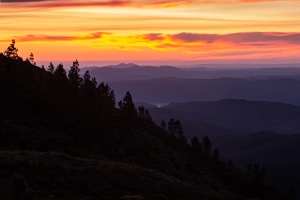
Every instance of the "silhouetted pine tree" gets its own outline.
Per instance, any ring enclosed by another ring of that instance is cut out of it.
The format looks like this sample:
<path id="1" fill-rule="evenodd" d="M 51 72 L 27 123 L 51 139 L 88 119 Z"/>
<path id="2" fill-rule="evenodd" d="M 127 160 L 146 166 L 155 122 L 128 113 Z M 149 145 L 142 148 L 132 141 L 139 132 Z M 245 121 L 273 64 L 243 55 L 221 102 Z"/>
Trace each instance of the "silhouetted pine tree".
<path id="1" fill-rule="evenodd" d="M 194 136 L 191 140 L 192 147 L 199 152 L 202 152 L 202 146 L 200 142 L 200 141 L 197 136 Z"/>
<path id="2" fill-rule="evenodd" d="M 175 140 L 176 138 L 175 133 L 176 131 L 175 122 L 174 118 L 171 118 L 168 123 L 168 125 L 167 130 L 169 134 L 170 134 L 172 138 L 171 140 L 171 144 L 174 148 L 175 144 Z"/>
<path id="3" fill-rule="evenodd" d="M 145 110 L 144 106 L 140 106 L 139 105 L 138 110 L 139 117 L 144 118 L 145 118 Z"/>
<path id="4" fill-rule="evenodd" d="M 53 64 L 52 63 L 51 61 L 50 63 L 47 70 L 48 71 L 52 74 L 54 74 L 55 69 Z"/>
<path id="5" fill-rule="evenodd" d="M 212 152 L 212 156 L 213 160 L 218 161 L 219 161 L 220 155 L 218 149 L 217 148 L 213 150 L 215 151 Z"/>
<path id="6" fill-rule="evenodd" d="M 57 120 L 60 118 L 61 120 L 62 116 L 64 116 L 67 111 L 67 108 L 69 111 L 69 89 L 68 91 L 69 86 L 68 83 L 69 85 L 68 77 L 67 79 L 65 68 L 64 70 L 63 64 L 59 64 L 53 73 L 54 73 L 53 78 L 54 78 L 53 87 L 55 89 L 51 90 L 55 93 L 51 94 L 53 95 L 53 101 L 55 113 L 55 119 L 56 125 L 59 121 Z M 66 120 L 71 120 L 71 118 L 69 119 L 63 119 Z"/>
<path id="7" fill-rule="evenodd" d="M 145 112 L 145 119 L 149 122 L 153 122 L 153 121 L 148 109 L 146 109 Z"/>
<path id="8" fill-rule="evenodd" d="M 210 140 L 208 136 L 205 136 L 202 141 L 203 152 L 205 156 L 210 157 L 211 153 L 212 145 Z"/>
<path id="9" fill-rule="evenodd" d="M 96 122 L 96 126 L 98 130 L 98 139 L 100 142 L 101 138 L 101 134 L 111 128 L 113 117 L 113 113 L 115 106 L 115 99 L 114 94 L 110 87 L 106 84 L 106 86 L 103 82 L 98 85 L 96 89 L 95 100 Z"/>
<path id="10" fill-rule="evenodd" d="M 12 42 L 8 48 L 6 48 L 8 49 L 4 51 L 4 56 L 14 59 L 19 59 L 18 52 L 17 54 L 18 50 L 19 49 L 15 48 L 15 40 L 12 40 Z"/>
<path id="11" fill-rule="evenodd" d="M 123 96 L 123 100 L 119 101 L 118 105 L 122 112 L 124 117 L 124 119 L 127 125 L 127 127 L 129 130 L 130 131 L 132 126 L 133 126 L 135 122 L 135 118 L 137 114 L 137 111 L 133 102 L 132 97 L 129 91 L 128 91 L 124 97 Z"/>
<path id="12" fill-rule="evenodd" d="M 198 164 L 199 160 L 198 162 L 200 155 L 201 155 L 203 151 L 202 146 L 200 142 L 200 141 L 197 136 L 194 136 L 191 140 L 191 148 L 192 146 L 191 151 L 192 151 L 191 153 L 193 157 L 194 162 L 197 164 Z"/>
<path id="13" fill-rule="evenodd" d="M 164 131 L 166 128 L 166 124 L 165 120 L 162 120 L 160 126 Z"/>
<path id="14" fill-rule="evenodd" d="M 144 106 L 139 106 L 138 109 L 138 114 L 141 119 L 144 119 L 144 121 L 152 122 L 152 118 L 149 112 L 149 110 L 144 108 Z"/>
<path id="15" fill-rule="evenodd" d="M 91 78 L 89 71 L 86 71 L 84 75 L 83 80 L 82 87 L 80 88 L 82 92 L 82 97 L 85 102 L 83 103 L 87 103 L 88 106 L 91 107 L 91 103 L 93 102 L 94 94 L 97 87 L 97 82 L 95 78 Z"/>
<path id="16" fill-rule="evenodd" d="M 55 70 L 54 71 L 54 76 L 56 79 L 56 81 L 58 81 L 65 84 L 65 83 L 67 80 L 66 71 L 63 66 L 63 64 L 59 64 Z"/>
<path id="17" fill-rule="evenodd" d="M 34 56 L 32 52 L 31 53 L 29 57 L 29 58 L 26 59 L 29 63 L 36 66 L 36 62 L 34 60 Z"/>
<path id="18" fill-rule="evenodd" d="M 82 86 L 80 89 L 80 99 L 82 104 L 86 105 L 86 109 L 84 109 L 82 115 L 83 113 L 85 122 L 90 124 L 92 121 L 92 115 L 93 109 L 92 109 L 94 101 L 95 101 L 95 93 L 97 85 L 97 83 L 95 79 L 90 77 L 89 71 L 86 71 L 84 75 L 83 80 Z"/>
<path id="19" fill-rule="evenodd" d="M 77 99 L 78 97 L 78 91 L 80 86 L 82 82 L 82 78 L 81 80 L 79 73 L 80 71 L 79 67 L 79 63 L 77 60 L 73 62 L 73 64 L 70 69 L 68 73 L 68 78 L 70 79 L 71 87 L 71 94 L 73 99 Z"/>
<path id="20" fill-rule="evenodd" d="M 112 106 L 116 106 L 116 100 L 114 90 L 111 89 L 108 96 L 109 96 L 110 102 L 110 103 Z"/>
<path id="21" fill-rule="evenodd" d="M 171 118 L 168 123 L 168 125 L 167 129 L 169 134 L 173 137 L 175 137 L 175 130 L 176 132 L 175 122 L 174 118 Z"/>
<path id="22" fill-rule="evenodd" d="M 176 120 L 175 123 L 175 127 L 176 137 L 181 141 L 185 143 L 187 142 L 187 140 L 184 134 L 183 128 L 179 120 Z"/>
<path id="23" fill-rule="evenodd" d="M 134 117 L 137 113 L 135 106 L 133 102 L 132 97 L 129 91 L 128 91 L 124 97 L 122 98 L 124 99 L 120 101 L 118 105 L 119 105 L 119 108 L 125 112 L 128 117 Z"/>

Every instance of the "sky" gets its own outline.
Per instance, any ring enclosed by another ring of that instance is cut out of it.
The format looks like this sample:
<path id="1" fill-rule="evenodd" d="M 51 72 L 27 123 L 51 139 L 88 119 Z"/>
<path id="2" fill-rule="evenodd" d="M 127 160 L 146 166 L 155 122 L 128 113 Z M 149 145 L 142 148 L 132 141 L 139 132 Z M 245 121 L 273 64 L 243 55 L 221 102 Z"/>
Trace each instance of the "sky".
<path id="1" fill-rule="evenodd" d="M 50 63 L 72 63 L 76 58 L 82 66 L 117 64 L 121 62 L 132 62 L 143 65 L 175 65 L 209 63 L 300 63 L 300 0 L 126 0 L 67 0 L 2 0 L 0 6 L 0 51 L 4 51 L 9 45 L 12 39 L 16 39 L 16 46 L 19 50 L 19 55 L 25 59 L 32 52 L 38 65 Z"/>

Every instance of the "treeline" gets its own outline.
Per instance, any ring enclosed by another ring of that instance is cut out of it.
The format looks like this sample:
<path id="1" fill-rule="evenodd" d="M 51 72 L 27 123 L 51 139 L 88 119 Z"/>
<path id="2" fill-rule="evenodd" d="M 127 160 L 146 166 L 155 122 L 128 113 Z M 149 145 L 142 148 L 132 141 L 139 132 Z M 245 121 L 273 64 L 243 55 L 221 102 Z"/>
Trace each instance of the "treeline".
<path id="1" fill-rule="evenodd" d="M 146 126 L 152 126 L 153 124 L 149 111 L 143 107 L 136 109 L 133 103 L 131 94 L 128 91 L 120 102 L 116 102 L 114 92 L 106 83 L 97 83 L 96 79 L 90 76 L 89 70 L 81 77 L 79 73 L 80 71 L 78 60 L 74 61 L 68 73 L 61 63 L 56 68 L 51 62 L 47 68 L 48 69 L 36 67 L 32 53 L 25 61 L 17 55 L 18 49 L 15 48 L 14 40 L 4 53 L 0 53 L 1 63 L 1 85 L 0 89 L 1 95 L 1 114 L 6 120 L 2 122 L 5 126 L 1 129 L 2 147 L 8 147 L 15 146 L 19 148 L 38 148 L 34 146 L 30 146 L 31 141 L 24 141 L 26 138 L 16 141 L 14 136 L 21 136 L 18 133 L 18 125 L 24 135 L 24 127 L 28 128 L 25 132 L 32 128 L 39 126 L 44 132 L 59 131 L 60 135 L 70 139 L 74 143 L 78 142 L 82 145 L 90 147 L 106 144 L 119 143 L 113 140 L 116 133 L 123 132 L 128 133 L 142 130 Z M 30 115 L 21 119 L 16 123 L 21 114 Z M 40 148 L 47 148 L 50 144 Z M 12 120 L 10 125 L 9 120 Z"/>
<path id="2" fill-rule="evenodd" d="M 1 85 L 0 89 L 1 95 L 1 130 L 1 148 L 34 149 L 44 151 L 82 146 L 86 149 L 98 149 L 97 152 L 103 155 L 127 159 L 138 161 L 139 160 L 151 159 L 145 152 L 150 155 L 154 153 L 154 149 L 159 152 L 164 150 L 157 150 L 157 139 L 165 148 L 174 147 L 181 151 L 187 148 L 186 138 L 182 148 L 177 146 L 178 140 L 184 139 L 183 130 L 180 124 L 174 121 L 173 127 L 169 136 L 161 129 L 154 125 L 149 111 L 142 106 L 136 108 L 129 91 L 120 102 L 116 102 L 114 91 L 106 83 L 97 83 L 96 79 L 91 76 L 88 71 L 81 77 L 79 63 L 76 59 L 67 72 L 62 64 L 55 66 L 51 63 L 46 67 L 36 67 L 32 52 L 28 59 L 24 60 L 18 56 L 14 40 L 4 53 L 0 55 Z M 178 128 L 177 139 L 173 137 Z M 143 162 L 144 163 L 150 163 L 150 160 Z"/>
<path id="3" fill-rule="evenodd" d="M 114 157 L 147 164 L 154 163 L 153 154 L 162 154 L 165 148 L 184 153 L 188 152 L 196 159 L 203 157 L 212 158 L 217 161 L 220 156 L 217 149 L 211 152 L 212 144 L 207 136 L 200 142 L 198 138 L 194 137 L 189 145 L 180 121 L 171 118 L 167 124 L 163 121 L 160 128 L 155 125 L 148 110 L 141 106 L 136 109 L 129 91 L 120 102 L 116 102 L 114 91 L 105 83 L 99 83 L 87 71 L 81 77 L 78 60 L 74 61 L 67 73 L 62 63 L 55 67 L 52 62 L 46 67 L 36 67 L 32 53 L 25 61 L 17 55 L 17 51 L 14 40 L 4 53 L 0 55 L 1 69 L 1 115 L 1 148 L 34 149 L 44 151 L 77 147 L 83 147 L 90 150 L 95 150 L 105 156 Z"/>
<path id="4" fill-rule="evenodd" d="M 212 151 L 212 144 L 209 137 L 207 136 L 204 137 L 201 142 L 197 136 L 195 136 L 191 139 L 190 143 L 194 153 L 201 155 L 203 155 L 209 158 L 211 157 L 212 158 L 216 161 L 218 161 L 220 156 L 219 152 L 217 148 Z M 180 121 L 173 118 L 171 118 L 167 124 L 165 120 L 161 120 L 160 126 L 162 129 L 167 131 L 172 137 L 173 143 L 177 138 L 177 141 L 183 144 L 187 144 L 187 139 L 184 133 L 184 131 Z"/>

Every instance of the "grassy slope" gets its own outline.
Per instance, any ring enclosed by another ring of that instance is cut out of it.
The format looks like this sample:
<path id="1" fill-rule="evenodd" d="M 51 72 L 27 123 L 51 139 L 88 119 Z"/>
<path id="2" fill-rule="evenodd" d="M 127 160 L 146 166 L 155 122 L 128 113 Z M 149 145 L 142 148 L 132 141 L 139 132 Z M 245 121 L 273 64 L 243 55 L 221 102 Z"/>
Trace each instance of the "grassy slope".
<path id="1" fill-rule="evenodd" d="M 29 189 L 23 198 L 34 199 L 50 199 L 50 195 L 57 199 L 118 199 L 124 196 L 131 196 L 135 195 L 148 199 L 161 199 L 163 195 L 167 199 L 244 199 L 239 195 L 244 195 L 254 187 L 252 181 L 248 181 L 245 175 L 235 170 L 218 163 L 205 163 L 206 167 L 202 167 L 203 175 L 197 178 L 187 177 L 183 180 L 175 177 L 164 174 L 158 171 L 126 163 L 115 162 L 104 159 L 96 159 L 90 158 L 74 157 L 64 153 L 53 153 L 49 152 L 45 153 L 30 151 L 1 151 L 0 178 L 0 196 L 4 199 L 12 199 L 6 189 L 9 178 L 14 173 L 22 174 L 26 179 L 29 185 Z M 280 194 L 273 191 L 268 187 L 263 188 L 265 194 L 263 199 L 280 199 Z M 209 172 L 212 168 L 216 172 L 212 174 Z M 256 195 L 249 192 L 249 198 Z"/>

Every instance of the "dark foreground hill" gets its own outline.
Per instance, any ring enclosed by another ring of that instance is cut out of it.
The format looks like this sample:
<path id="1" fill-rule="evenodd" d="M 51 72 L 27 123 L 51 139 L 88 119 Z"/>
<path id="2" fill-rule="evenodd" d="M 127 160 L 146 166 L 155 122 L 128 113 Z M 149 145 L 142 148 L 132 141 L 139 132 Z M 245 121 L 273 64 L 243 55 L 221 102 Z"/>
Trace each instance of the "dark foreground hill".
<path id="1" fill-rule="evenodd" d="M 152 114 L 153 120 L 159 125 L 162 119 L 167 121 L 172 117 L 181 121 L 184 128 L 186 136 L 191 139 L 194 136 L 202 137 L 205 135 L 209 135 L 216 146 L 223 152 L 223 156 L 234 159 L 237 163 L 246 165 L 249 162 L 256 162 L 265 165 L 272 165 L 300 160 L 299 151 L 300 134 L 298 134 L 300 129 L 299 123 L 300 119 L 300 107 L 287 104 L 270 102 L 252 101 L 229 99 L 212 102 L 200 102 L 172 103 L 166 106 L 158 108 L 150 105 L 149 109 Z M 148 108 L 148 104 L 138 103 L 140 105 L 144 105 Z"/>
<path id="2" fill-rule="evenodd" d="M 223 161 L 234 160 L 234 165 L 243 171 L 247 171 L 247 164 L 260 164 L 260 166 L 265 166 L 267 170 L 267 174 L 266 178 L 269 183 L 278 186 L 283 192 L 291 186 L 295 187 L 296 194 L 300 193 L 299 175 L 298 171 L 300 157 L 299 153 L 300 149 L 300 134 L 292 134 L 298 133 L 299 111 L 299 107 L 280 103 L 266 102 L 260 102 L 228 99 L 214 102 L 203 102 L 173 103 L 167 106 L 160 108 L 149 106 L 149 109 L 155 122 L 159 124 L 162 119 L 169 120 L 172 116 L 180 120 L 185 130 L 185 134 L 190 138 L 194 136 L 202 137 L 204 135 L 209 135 L 213 143 L 222 153 Z M 270 131 L 262 131 L 264 130 L 275 130 L 282 133 L 288 133 L 291 135 L 280 134 Z M 140 105 L 146 105 L 148 104 L 138 103 Z M 234 128 L 235 126 L 241 129 Z"/>
<path id="3" fill-rule="evenodd" d="M 20 59 L 10 59 L 0 54 L 0 175 L 0 196 L 5 199 L 159 199 L 245 199 L 249 198 L 270 199 L 285 199 L 286 197 L 269 186 L 264 184 L 261 179 L 250 177 L 211 158 L 209 153 L 203 154 L 199 146 L 189 146 L 184 139 L 180 139 L 168 133 L 154 124 L 147 110 L 140 109 L 136 110 L 129 91 L 119 103 L 117 108 L 113 90 L 104 83 L 98 84 L 87 72 L 83 77 L 79 77 L 79 64 L 76 60 L 67 73 L 61 64 L 55 68 L 50 67 L 48 72 Z"/>
<path id="4" fill-rule="evenodd" d="M 1 161 L 0 183 L 1 187 L 0 191 L 1 199 L 12 199 L 10 194 L 6 189 L 10 179 L 9 177 L 17 173 L 25 177 L 30 189 L 23 195 L 22 199 L 118 199 L 151 199 L 155 200 L 164 199 L 224 199 L 241 199 L 240 193 L 246 194 L 250 197 L 257 196 L 257 193 L 265 194 L 264 199 L 269 199 L 276 198 L 276 192 L 267 187 L 263 189 L 252 184 L 251 181 L 245 181 L 245 175 L 221 165 L 211 163 L 205 167 L 201 167 L 202 173 L 206 175 L 204 179 L 188 177 L 181 178 L 168 175 L 156 170 L 135 165 L 128 163 L 115 162 L 104 158 L 100 159 L 71 156 L 64 153 L 55 153 L 49 152 L 45 153 L 32 151 L 0 151 Z M 230 187 L 223 184 L 221 180 L 225 180 L 229 178 L 232 183 Z M 209 167 L 219 172 L 211 175 Z M 251 194 L 248 190 L 257 192 Z M 235 189 L 240 187 L 240 191 Z"/>
<path id="5" fill-rule="evenodd" d="M 299 199 L 300 189 L 300 175 L 299 171 L 300 163 L 299 165 L 300 156 L 298 152 L 300 152 L 300 134 L 290 135 L 282 135 L 267 131 L 262 131 L 244 135 L 225 135 L 213 138 L 212 140 L 215 145 L 223 154 L 223 158 L 231 159 L 235 159 L 235 166 L 246 172 L 247 170 L 247 163 L 258 164 L 267 168 L 266 180 L 270 184 L 275 185 L 283 191 L 284 191 L 292 185 L 297 195 L 297 199 Z"/>

